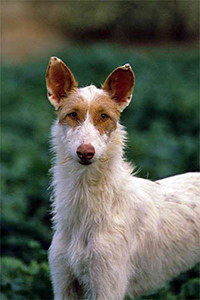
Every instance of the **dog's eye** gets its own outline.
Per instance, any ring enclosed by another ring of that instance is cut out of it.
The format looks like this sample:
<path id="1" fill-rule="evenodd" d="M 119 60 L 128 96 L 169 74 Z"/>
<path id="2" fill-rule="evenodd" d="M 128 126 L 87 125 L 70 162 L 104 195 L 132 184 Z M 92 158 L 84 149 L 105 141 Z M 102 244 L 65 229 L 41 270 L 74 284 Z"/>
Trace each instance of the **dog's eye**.
<path id="1" fill-rule="evenodd" d="M 108 119 L 109 117 L 107 114 L 103 113 L 101 115 L 101 120 L 103 120 L 103 121 Z"/>
<path id="2" fill-rule="evenodd" d="M 77 113 L 76 112 L 72 112 L 67 115 L 68 116 L 73 119 L 77 119 Z"/>

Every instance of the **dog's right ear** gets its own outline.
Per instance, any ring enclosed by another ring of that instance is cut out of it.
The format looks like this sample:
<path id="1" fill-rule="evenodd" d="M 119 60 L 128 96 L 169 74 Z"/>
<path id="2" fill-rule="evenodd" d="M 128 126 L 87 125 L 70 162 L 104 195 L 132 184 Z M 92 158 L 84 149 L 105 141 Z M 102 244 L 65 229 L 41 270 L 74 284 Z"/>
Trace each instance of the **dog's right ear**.
<path id="1" fill-rule="evenodd" d="M 59 58 L 55 57 L 51 57 L 47 70 L 46 77 L 46 81 L 49 101 L 55 106 L 56 110 L 59 106 L 62 98 L 67 96 L 72 90 L 77 88 L 78 85 L 72 73 L 68 68 Z"/>
<path id="2" fill-rule="evenodd" d="M 107 78 L 102 87 L 104 91 L 108 92 L 110 96 L 118 105 L 121 111 L 127 106 L 128 106 L 131 100 L 132 95 L 134 87 L 135 79 L 134 72 L 133 72 L 131 67 L 128 63 L 124 65 L 119 67 L 112 72 Z"/>

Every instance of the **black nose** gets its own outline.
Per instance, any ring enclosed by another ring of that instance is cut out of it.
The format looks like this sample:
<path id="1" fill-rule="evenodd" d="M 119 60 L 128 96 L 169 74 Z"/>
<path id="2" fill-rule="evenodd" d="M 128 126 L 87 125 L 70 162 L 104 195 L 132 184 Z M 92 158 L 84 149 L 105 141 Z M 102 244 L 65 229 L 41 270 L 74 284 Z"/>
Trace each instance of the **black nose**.
<path id="1" fill-rule="evenodd" d="M 85 165 L 92 163 L 89 161 L 94 157 L 95 153 L 95 151 L 94 147 L 90 144 L 81 144 L 77 149 L 77 156 L 82 160 L 79 162 Z"/>

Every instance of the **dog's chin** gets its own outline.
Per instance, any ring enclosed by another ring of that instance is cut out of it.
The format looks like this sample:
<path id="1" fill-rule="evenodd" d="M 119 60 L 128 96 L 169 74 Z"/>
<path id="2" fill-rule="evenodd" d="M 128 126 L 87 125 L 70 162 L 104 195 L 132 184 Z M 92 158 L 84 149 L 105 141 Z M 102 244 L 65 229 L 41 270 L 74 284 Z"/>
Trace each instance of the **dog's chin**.
<path id="1" fill-rule="evenodd" d="M 80 164 L 86 166 L 91 165 L 93 163 L 90 161 L 86 161 L 83 160 L 79 161 Z"/>

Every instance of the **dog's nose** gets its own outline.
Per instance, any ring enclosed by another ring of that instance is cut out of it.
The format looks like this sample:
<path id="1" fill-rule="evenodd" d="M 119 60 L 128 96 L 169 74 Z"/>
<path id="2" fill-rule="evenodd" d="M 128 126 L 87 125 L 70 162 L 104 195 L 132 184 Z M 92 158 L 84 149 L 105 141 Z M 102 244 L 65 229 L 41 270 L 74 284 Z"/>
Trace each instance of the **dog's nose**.
<path id="1" fill-rule="evenodd" d="M 90 144 L 81 144 L 77 149 L 77 156 L 81 159 L 81 163 L 86 165 L 91 163 L 90 160 L 94 157 L 95 153 L 95 151 L 94 147 Z"/>

